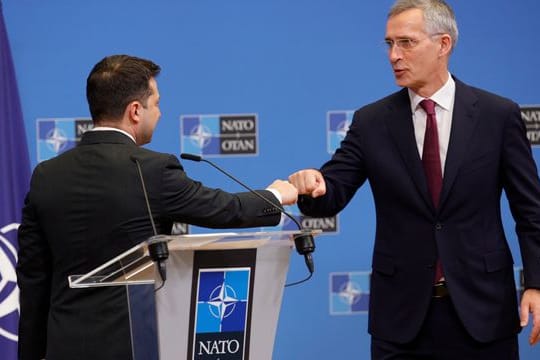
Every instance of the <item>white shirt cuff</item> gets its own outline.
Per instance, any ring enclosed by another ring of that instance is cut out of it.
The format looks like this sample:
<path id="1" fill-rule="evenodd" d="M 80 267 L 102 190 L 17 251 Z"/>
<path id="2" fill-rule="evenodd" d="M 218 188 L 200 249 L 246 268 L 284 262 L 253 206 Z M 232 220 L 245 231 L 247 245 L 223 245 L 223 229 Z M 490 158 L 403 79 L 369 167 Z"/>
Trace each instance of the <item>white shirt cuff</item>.
<path id="1" fill-rule="evenodd" d="M 280 192 L 274 189 L 268 188 L 266 190 L 270 191 L 278 200 L 280 205 L 281 203 L 282 205 L 282 197 L 280 193 L 278 193 Z"/>

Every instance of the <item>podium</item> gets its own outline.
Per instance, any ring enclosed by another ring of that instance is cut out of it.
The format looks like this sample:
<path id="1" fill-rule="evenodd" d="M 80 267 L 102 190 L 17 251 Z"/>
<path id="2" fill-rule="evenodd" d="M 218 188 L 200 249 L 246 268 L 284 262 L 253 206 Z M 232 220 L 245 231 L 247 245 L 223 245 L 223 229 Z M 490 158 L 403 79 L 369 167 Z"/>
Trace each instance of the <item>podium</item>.
<path id="1" fill-rule="evenodd" d="M 163 285 L 154 264 L 149 256 L 147 242 L 141 243 L 86 274 L 68 276 L 70 288 L 86 288 L 106 286 L 126 286 L 128 295 L 126 305 L 129 311 L 133 359 L 137 360 L 208 359 L 242 359 L 271 360 L 278 319 L 294 236 L 301 231 L 272 231 L 268 232 L 236 232 L 183 235 L 158 235 L 163 241 L 167 241 L 170 255 L 167 261 L 167 280 Z M 311 232 L 318 235 L 318 230 Z"/>

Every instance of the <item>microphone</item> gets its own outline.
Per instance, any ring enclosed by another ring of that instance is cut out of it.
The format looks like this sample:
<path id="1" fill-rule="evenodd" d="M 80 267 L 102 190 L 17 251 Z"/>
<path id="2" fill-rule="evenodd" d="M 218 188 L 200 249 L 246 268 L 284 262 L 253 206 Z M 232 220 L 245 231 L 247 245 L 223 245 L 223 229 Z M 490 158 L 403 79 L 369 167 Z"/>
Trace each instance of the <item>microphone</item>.
<path id="1" fill-rule="evenodd" d="M 213 167 L 260 198 L 273 207 L 292 220 L 301 232 L 301 233 L 293 236 L 296 250 L 299 254 L 304 256 L 306 265 L 311 276 L 314 271 L 314 264 L 312 254 L 315 249 L 315 243 L 311 231 L 303 228 L 299 222 L 291 215 L 283 210 L 282 208 L 260 194 L 212 162 L 201 157 L 202 156 L 187 153 L 183 153 L 179 156 L 183 159 L 198 162 L 205 162 Z"/>
<path id="2" fill-rule="evenodd" d="M 155 262 L 163 284 L 166 280 L 166 261 L 169 255 L 167 240 L 166 235 L 158 235 L 152 214 L 149 202 L 141 167 L 137 158 L 132 154 L 129 159 L 136 164 L 138 173 L 140 178 L 147 209 L 154 235 L 147 240 L 148 249 L 150 258 Z"/>

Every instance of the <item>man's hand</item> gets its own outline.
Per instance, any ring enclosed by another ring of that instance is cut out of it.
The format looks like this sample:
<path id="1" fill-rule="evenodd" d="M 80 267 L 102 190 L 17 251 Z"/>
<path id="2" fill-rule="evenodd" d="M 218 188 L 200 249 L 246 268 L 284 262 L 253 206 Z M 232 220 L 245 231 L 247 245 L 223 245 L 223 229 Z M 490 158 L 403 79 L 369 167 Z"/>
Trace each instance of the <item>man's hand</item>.
<path id="1" fill-rule="evenodd" d="M 520 311 L 521 326 L 523 327 L 527 326 L 529 319 L 529 314 L 532 314 L 532 319 L 533 321 L 531 333 L 529 339 L 529 345 L 536 345 L 540 340 L 540 290 L 536 289 L 527 289 L 523 294 L 521 302 Z"/>
<path id="2" fill-rule="evenodd" d="M 314 198 L 322 196 L 326 193 L 326 186 L 325 181 L 322 175 L 318 170 L 312 169 L 307 169 L 296 172 L 289 176 L 289 182 L 295 186 L 298 190 L 298 194 L 303 195 L 309 195 Z"/>
<path id="3" fill-rule="evenodd" d="M 298 192 L 296 188 L 292 184 L 287 181 L 281 180 L 278 179 L 268 186 L 268 189 L 272 189 L 279 192 L 281 196 L 281 201 L 282 205 L 292 205 L 296 203 L 298 198 Z"/>

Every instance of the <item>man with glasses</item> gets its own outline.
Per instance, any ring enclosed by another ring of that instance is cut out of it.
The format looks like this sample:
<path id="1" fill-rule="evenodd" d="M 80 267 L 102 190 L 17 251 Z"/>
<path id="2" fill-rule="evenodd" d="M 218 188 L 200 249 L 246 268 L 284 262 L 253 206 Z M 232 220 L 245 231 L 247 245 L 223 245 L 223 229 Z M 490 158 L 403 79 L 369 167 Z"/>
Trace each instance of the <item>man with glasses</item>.
<path id="1" fill-rule="evenodd" d="M 457 41 L 458 32 L 453 10 L 442 0 L 398 0 L 391 9 L 387 21 L 385 41 L 396 82 L 402 90 L 358 110 L 346 137 L 330 161 L 319 170 L 307 169 L 292 174 L 288 179 L 300 190 L 299 207 L 304 214 L 312 216 L 333 216 L 345 207 L 360 186 L 369 181 L 374 199 L 377 219 L 371 279 L 369 331 L 372 336 L 372 358 L 380 359 L 518 359 L 517 333 L 528 324 L 531 313 L 533 326 L 529 339 L 530 344 L 536 344 L 540 338 L 540 183 L 518 105 L 511 101 L 465 84 L 448 72 L 449 57 Z M 525 287 L 519 312 L 513 274 L 513 261 L 502 225 L 500 202 L 503 189 L 508 199 L 515 222 L 523 262 Z"/>

